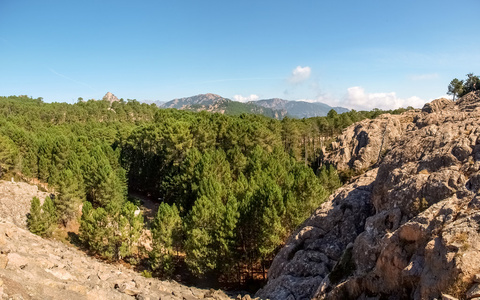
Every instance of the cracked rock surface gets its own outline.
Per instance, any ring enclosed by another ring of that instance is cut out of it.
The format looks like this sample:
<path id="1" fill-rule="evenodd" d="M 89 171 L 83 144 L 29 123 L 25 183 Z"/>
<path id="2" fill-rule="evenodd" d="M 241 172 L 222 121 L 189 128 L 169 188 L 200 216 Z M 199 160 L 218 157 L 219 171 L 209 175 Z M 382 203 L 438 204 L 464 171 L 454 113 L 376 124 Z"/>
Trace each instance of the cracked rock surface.
<path id="1" fill-rule="evenodd" d="M 378 119 L 362 121 L 347 128 L 334 145 L 333 152 L 326 155 L 326 160 L 337 165 L 339 169 L 369 170 L 335 192 L 289 239 L 285 246 L 276 257 L 270 270 L 268 284 L 256 294 L 262 298 L 279 299 L 439 299 L 472 298 L 479 286 L 480 256 L 480 91 L 468 94 L 456 102 L 445 99 L 439 99 L 425 105 L 423 109 L 411 111 L 395 116 L 386 115 Z"/>
<path id="2" fill-rule="evenodd" d="M 186 286 L 174 281 L 163 281 L 152 278 L 144 278 L 138 273 L 120 264 L 108 264 L 89 256 L 75 248 L 66 245 L 58 241 L 44 239 L 31 233 L 25 229 L 26 225 L 26 215 L 29 211 L 31 198 L 36 195 L 43 202 L 48 193 L 39 192 L 36 186 L 8 181 L 0 181 L 0 299 L 67 299 L 71 300 L 90 299 L 94 300 L 103 299 L 163 299 L 175 300 L 212 299 L 224 300 L 232 298 L 220 290 L 207 290 Z"/>

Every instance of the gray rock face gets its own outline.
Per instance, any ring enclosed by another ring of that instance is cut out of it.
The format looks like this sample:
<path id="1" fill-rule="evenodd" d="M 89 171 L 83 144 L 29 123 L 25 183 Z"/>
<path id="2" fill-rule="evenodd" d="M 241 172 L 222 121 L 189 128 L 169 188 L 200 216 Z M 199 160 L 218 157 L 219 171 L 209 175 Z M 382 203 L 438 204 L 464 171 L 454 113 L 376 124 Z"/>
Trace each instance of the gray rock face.
<path id="1" fill-rule="evenodd" d="M 269 272 L 269 280 L 267 285 L 255 295 L 262 298 L 279 299 L 311 299 L 317 288 L 330 272 L 341 258 L 344 250 L 348 244 L 353 243 L 357 237 L 364 229 L 366 219 L 374 213 L 371 203 L 372 183 L 376 177 L 377 169 L 365 173 L 355 182 L 339 189 L 290 237 L 285 246 L 275 258 Z"/>
<path id="2" fill-rule="evenodd" d="M 347 128 L 328 158 L 342 169 L 351 166 L 358 169 L 378 166 L 339 190 L 311 216 L 290 239 L 275 259 L 270 271 L 268 284 L 256 294 L 264 298 L 282 299 L 399 299 L 468 298 L 475 294 L 480 271 L 480 194 L 480 92 L 469 94 L 455 102 L 444 99 L 435 100 L 420 111 L 411 111 L 399 116 L 385 116 L 380 120 L 364 121 Z M 370 162 L 383 148 L 387 150 L 378 162 Z M 343 212 L 339 207 L 347 207 Z M 385 134 L 385 128 L 391 131 Z"/>
<path id="3" fill-rule="evenodd" d="M 47 240 L 41 238 L 4 220 L 0 219 L 0 299 L 7 299 L 114 299 L 172 299 L 176 300 L 191 299 L 203 299 L 205 295 L 213 295 L 210 299 L 232 299 L 221 291 L 210 291 L 182 285 L 173 281 L 162 281 L 152 278 L 144 278 L 137 273 L 120 265 L 112 265 L 101 262 L 57 241 Z"/>
<path id="4" fill-rule="evenodd" d="M 9 181 L 0 181 L 0 299 L 68 299 L 72 300 L 81 299 L 170 299 L 174 300 L 210 298 L 219 300 L 232 299 L 221 290 L 204 290 L 186 286 L 172 281 L 162 281 L 152 278 L 144 278 L 138 273 L 119 264 L 115 265 L 105 263 L 95 259 L 74 248 L 53 240 L 47 240 L 32 234 L 26 230 L 26 215 L 29 211 L 32 197 L 37 196 L 43 202 L 48 193 L 38 191 L 37 186 Z"/>
<path id="5" fill-rule="evenodd" d="M 37 186 L 21 182 L 16 182 L 0 180 L 0 217 L 7 221 L 9 221 L 22 228 L 26 229 L 26 216 L 29 212 L 32 198 L 37 196 L 40 200 L 40 203 L 43 204 L 45 198 L 51 194 L 38 190 Z"/>
<path id="6" fill-rule="evenodd" d="M 343 132 L 332 145 L 332 151 L 326 153 L 325 162 L 335 164 L 338 170 L 343 170 L 352 169 L 356 171 L 363 171 L 377 163 L 378 159 L 387 153 L 407 129 L 418 112 L 410 111 L 400 115 L 395 115 L 385 114 L 376 119 L 372 120 L 367 119 L 352 125 Z"/>

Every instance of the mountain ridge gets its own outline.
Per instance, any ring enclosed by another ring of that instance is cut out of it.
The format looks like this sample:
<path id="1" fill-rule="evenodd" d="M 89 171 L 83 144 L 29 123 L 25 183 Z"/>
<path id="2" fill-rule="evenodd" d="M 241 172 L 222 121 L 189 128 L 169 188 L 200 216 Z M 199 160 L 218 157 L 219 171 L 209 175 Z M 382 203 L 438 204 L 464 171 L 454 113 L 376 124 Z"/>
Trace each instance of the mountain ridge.
<path id="1" fill-rule="evenodd" d="M 341 107 L 333 107 L 321 102 L 309 102 L 298 100 L 288 100 L 277 98 L 273 98 L 269 99 L 262 99 L 253 102 L 258 105 L 276 110 L 283 110 L 287 111 L 287 115 L 291 117 L 300 118 L 307 118 L 321 116 L 326 116 L 331 109 L 333 109 L 338 113 L 348 112 L 349 109 Z"/>
<path id="2" fill-rule="evenodd" d="M 167 102 L 160 106 L 163 108 L 172 108 L 196 111 L 207 110 L 205 111 L 231 114 L 250 113 L 259 114 L 278 119 L 284 118 L 285 116 L 297 118 L 305 118 L 321 116 L 326 116 L 329 111 L 333 109 L 339 113 L 348 112 L 348 109 L 341 107 L 332 107 L 326 104 L 318 102 L 311 103 L 302 101 L 286 100 L 278 98 L 264 99 L 255 101 L 243 102 L 235 101 L 216 94 L 208 93 L 206 94 L 201 94 L 189 97 L 177 98 Z"/>

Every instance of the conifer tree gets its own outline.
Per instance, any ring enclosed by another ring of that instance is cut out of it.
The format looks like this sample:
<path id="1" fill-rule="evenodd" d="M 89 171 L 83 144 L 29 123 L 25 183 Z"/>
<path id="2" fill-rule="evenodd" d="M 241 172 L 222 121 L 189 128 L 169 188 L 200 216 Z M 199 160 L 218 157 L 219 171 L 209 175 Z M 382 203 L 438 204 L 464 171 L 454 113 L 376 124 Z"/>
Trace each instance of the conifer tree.
<path id="1" fill-rule="evenodd" d="M 71 170 L 67 169 L 60 172 L 59 192 L 55 199 L 55 205 L 57 209 L 57 214 L 60 221 L 65 225 L 71 220 L 75 219 L 78 215 L 80 206 L 85 199 L 85 194 L 83 186 L 83 180 L 81 176 L 75 175 Z"/>
<path id="2" fill-rule="evenodd" d="M 133 203 L 127 201 L 122 207 L 121 213 L 118 217 L 119 236 L 121 241 L 117 256 L 120 258 L 124 258 L 130 256 L 134 253 L 134 248 L 138 241 L 142 232 L 143 228 L 143 215 Z"/>
<path id="3" fill-rule="evenodd" d="M 175 204 L 171 206 L 163 202 L 159 207 L 152 227 L 153 245 L 153 249 L 150 254 L 150 260 L 153 269 L 159 271 L 167 276 L 171 276 L 175 268 L 174 261 L 175 250 L 178 250 L 181 243 L 181 220 L 178 209 Z"/>
<path id="4" fill-rule="evenodd" d="M 46 197 L 44 202 L 42 206 L 42 218 L 45 225 L 45 235 L 49 237 L 57 225 L 58 218 L 57 217 L 56 207 L 50 197 Z"/>
<path id="5" fill-rule="evenodd" d="M 31 201 L 31 205 L 30 212 L 27 217 L 27 226 L 30 231 L 35 234 L 40 236 L 44 235 L 46 231 L 45 224 L 45 223 L 42 217 L 42 213 L 41 208 L 40 201 L 37 197 L 33 197 Z"/>

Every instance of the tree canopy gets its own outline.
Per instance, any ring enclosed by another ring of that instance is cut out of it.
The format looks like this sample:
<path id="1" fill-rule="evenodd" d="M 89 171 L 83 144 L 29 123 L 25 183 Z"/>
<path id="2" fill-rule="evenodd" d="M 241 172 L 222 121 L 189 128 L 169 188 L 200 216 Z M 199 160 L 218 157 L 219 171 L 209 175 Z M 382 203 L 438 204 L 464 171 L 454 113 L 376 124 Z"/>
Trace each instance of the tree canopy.
<path id="1" fill-rule="evenodd" d="M 468 77 L 464 80 L 460 80 L 456 78 L 455 78 L 449 83 L 447 94 L 452 95 L 454 100 L 467 94 L 474 91 L 480 90 L 480 78 L 472 73 L 470 73 L 466 75 Z"/>
<path id="2" fill-rule="evenodd" d="M 33 200 L 28 223 L 32 232 L 46 236 L 56 224 L 65 225 L 72 220 L 80 223 L 79 238 L 88 251 L 109 260 L 134 260 L 143 254 L 141 237 L 150 228 L 152 245 L 148 258 L 152 270 L 163 276 L 172 275 L 181 256 L 191 273 L 198 277 L 213 277 L 224 281 L 235 280 L 259 266 L 267 266 L 285 240 L 341 182 L 334 166 L 321 166 L 319 159 L 334 137 L 346 127 L 365 118 L 374 118 L 385 112 L 380 110 L 365 112 L 351 111 L 340 115 L 333 111 L 325 117 L 275 120 L 264 116 L 243 114 L 229 116 L 216 113 L 179 111 L 174 109 L 162 109 L 133 100 L 110 103 L 106 101 L 80 100 L 75 104 L 49 103 L 23 96 L 0 97 L 0 174 L 28 179 L 36 178 L 48 184 L 55 196 L 41 205 L 37 198 Z M 159 202 L 160 206 L 152 223 L 146 222 L 136 203 L 129 201 L 128 192 L 139 194 Z M 401 109 L 389 113 L 401 113 Z"/>

